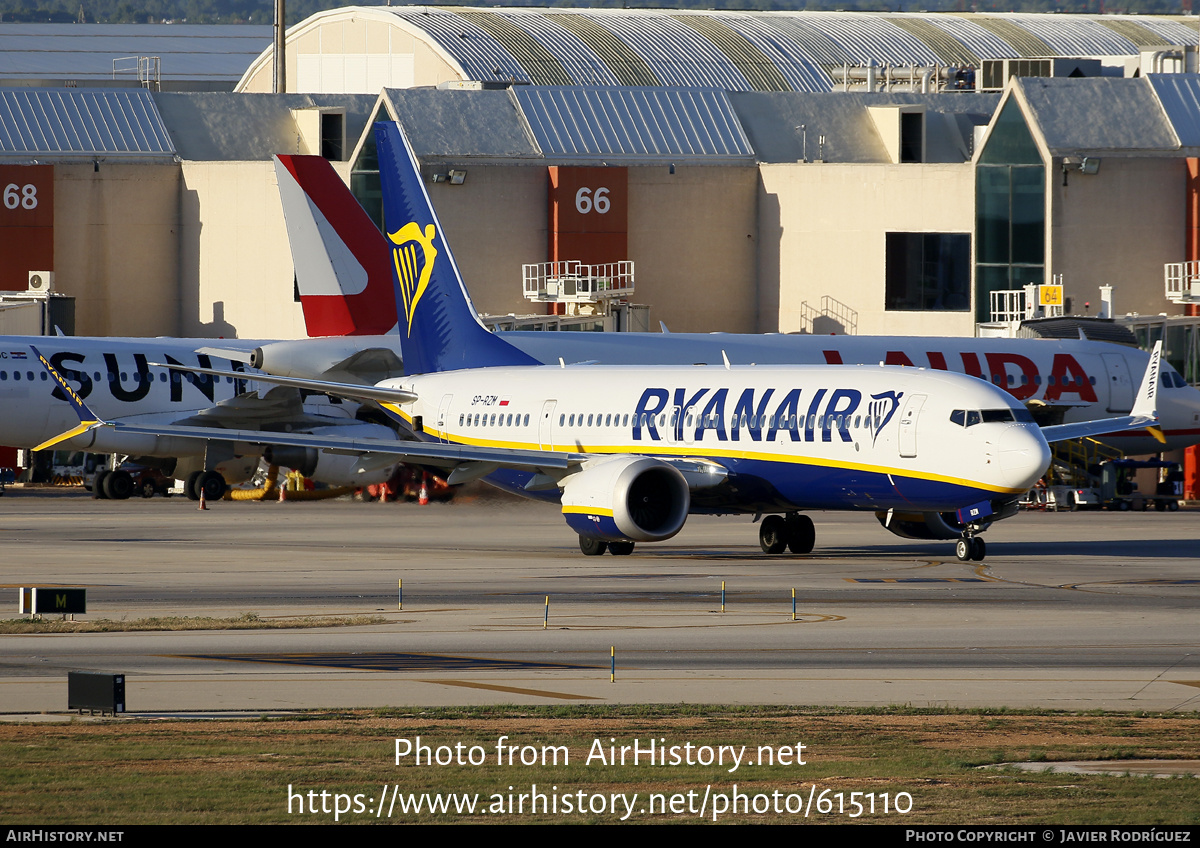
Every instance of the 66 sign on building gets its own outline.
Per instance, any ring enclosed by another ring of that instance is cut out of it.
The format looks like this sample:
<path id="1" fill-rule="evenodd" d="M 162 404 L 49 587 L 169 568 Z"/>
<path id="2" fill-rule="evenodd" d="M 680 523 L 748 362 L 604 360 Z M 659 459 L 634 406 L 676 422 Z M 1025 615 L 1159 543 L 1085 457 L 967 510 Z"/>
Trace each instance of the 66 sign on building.
<path id="1" fill-rule="evenodd" d="M 588 264 L 600 264 L 628 260 L 628 173 L 625 167 L 582 167 L 550 166 L 549 171 L 549 261 L 575 260 Z"/>
<path id="2" fill-rule="evenodd" d="M 50 165 L 0 165 L 0 290 L 22 291 L 27 288 L 29 271 L 48 271 L 54 269 L 54 219 L 53 196 L 54 167 Z"/>

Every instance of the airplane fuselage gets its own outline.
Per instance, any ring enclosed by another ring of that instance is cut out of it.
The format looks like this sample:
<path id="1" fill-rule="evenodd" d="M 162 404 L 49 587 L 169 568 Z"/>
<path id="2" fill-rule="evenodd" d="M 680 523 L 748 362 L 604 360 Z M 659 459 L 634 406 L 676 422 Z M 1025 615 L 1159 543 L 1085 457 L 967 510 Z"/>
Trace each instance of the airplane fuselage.
<path id="1" fill-rule="evenodd" d="M 540 362 L 551 364 L 562 358 L 567 364 L 586 362 L 607 365 L 720 365 L 724 353 L 734 365 L 893 365 L 964 374 L 989 382 L 1022 403 L 1057 408 L 1066 424 L 1128 414 L 1150 354 L 1145 351 L 1112 343 L 1078 340 L 925 337 L 708 334 L 586 333 L 515 331 L 495 334 Z M 1167 441 L 1164 445 L 1142 430 L 1108 434 L 1101 439 L 1133 455 L 1184 447 L 1200 442 L 1200 392 L 1186 384 L 1175 370 L 1164 364 L 1157 407 Z M 397 335 L 310 340 L 304 343 L 313 352 L 329 347 L 331 363 L 345 357 L 348 344 L 358 350 L 381 349 L 401 353 Z M 287 352 L 265 368 L 272 373 L 319 378 L 323 375 L 298 364 L 289 369 Z"/>
<path id="2" fill-rule="evenodd" d="M 1063 422 L 1070 423 L 1128 414 L 1150 353 L 1117 344 L 1080 340 L 921 337 L 704 334 L 593 334 L 510 332 L 499 335 L 541 361 L 554 361 L 561 356 L 568 362 L 585 359 L 610 364 L 648 364 L 721 363 L 722 351 L 735 363 L 780 364 L 895 365 L 961 373 L 983 379 L 1022 402 L 1063 407 Z M 1186 385 L 1175 370 L 1164 367 L 1158 410 L 1167 442 L 1165 446 L 1142 431 L 1108 434 L 1101 439 L 1129 453 L 1153 452 L 1200 443 L 1200 392 Z"/>
<path id="3" fill-rule="evenodd" d="M 1036 425 L 1021 406 L 996 388 L 962 375 L 896 368 L 850 368 L 762 366 L 654 368 L 584 366 L 571 368 L 544 366 L 446 372 L 387 382 L 417 394 L 419 399 L 398 409 L 422 436 L 455 444 L 614 456 L 706 459 L 729 472 L 719 484 L 695 488 L 692 512 L 736 512 L 819 508 L 953 510 L 979 501 L 1011 501 L 1029 488 L 1045 470 L 1050 456 Z M 511 470 L 488 478 L 525 494 L 530 474 Z M 968 423 L 965 412 L 992 411 L 986 420 Z M 558 499 L 556 488 L 546 497 Z"/>
<path id="4" fill-rule="evenodd" d="M 128 419 L 173 421 L 228 400 L 247 390 L 246 381 L 173 372 L 148 364 L 154 362 L 237 369 L 242 365 L 215 359 L 195 351 L 212 341 L 199 339 L 59 337 L 0 337 L 0 439 L 0 444 L 28 448 L 69 429 L 78 421 L 73 409 L 30 351 L 36 345 L 94 411 L 108 420 Z M 193 441 L 157 440 L 141 437 L 136 445 L 110 431 L 97 430 L 63 443 L 63 448 L 157 456 L 181 456 L 204 449 Z M 251 350 L 261 343 L 241 340 L 227 343 Z"/>

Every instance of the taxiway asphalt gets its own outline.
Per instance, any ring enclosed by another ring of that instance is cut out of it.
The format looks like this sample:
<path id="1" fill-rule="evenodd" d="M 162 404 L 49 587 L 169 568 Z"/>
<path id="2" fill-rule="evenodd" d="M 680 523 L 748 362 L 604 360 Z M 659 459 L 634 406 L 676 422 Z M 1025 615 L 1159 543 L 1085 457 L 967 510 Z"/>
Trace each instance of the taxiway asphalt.
<path id="1" fill-rule="evenodd" d="M 0 714 L 64 711 L 68 670 L 124 672 L 129 711 L 162 713 L 503 703 L 703 703 L 938 706 L 1192 711 L 1200 705 L 1200 513 L 1026 513 L 991 528 L 984 564 L 957 562 L 951 542 L 915 542 L 892 537 L 869 515 L 814 513 L 818 546 L 810 556 L 765 556 L 749 517 L 691 518 L 675 540 L 639 547 L 630 557 L 584 557 L 555 507 L 486 496 L 463 498 L 451 505 L 220 502 L 204 513 L 182 498 L 109 502 L 63 493 L 13 490 L 0 501 L 0 593 L 16 618 L 17 586 L 87 586 L 90 620 L 175 616 L 382 616 L 386 624 L 338 628 L 0 636 Z M 610 650 L 616 649 L 616 681 L 610 683 Z M 403 580 L 403 610 L 398 609 L 398 580 Z"/>

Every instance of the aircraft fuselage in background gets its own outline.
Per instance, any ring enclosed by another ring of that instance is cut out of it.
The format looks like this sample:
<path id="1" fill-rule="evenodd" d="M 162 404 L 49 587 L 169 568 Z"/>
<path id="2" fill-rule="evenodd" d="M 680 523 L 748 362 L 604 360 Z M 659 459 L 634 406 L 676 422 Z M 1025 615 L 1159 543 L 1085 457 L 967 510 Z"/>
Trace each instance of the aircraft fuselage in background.
<path id="1" fill-rule="evenodd" d="M 171 460 L 165 470 L 182 480 L 202 471 L 217 471 L 228 484 L 246 479 L 258 467 L 258 452 L 233 445 L 223 438 L 222 429 L 236 427 L 323 432 L 336 429 L 348 435 L 395 439 L 390 428 L 355 420 L 356 406 L 317 395 L 302 402 L 298 392 L 256 383 L 252 372 L 244 378 L 172 371 L 151 362 L 242 372 L 242 363 L 199 352 L 214 340 L 169 338 L 19 337 L 0 337 L 0 444 L 29 449 L 73 427 L 79 419 L 60 386 L 55 386 L 32 352 L 34 345 L 94 412 L 106 420 L 151 425 L 187 424 L 212 427 L 212 442 L 98 428 L 59 443 L 57 449 Z M 371 475 L 346 476 L 351 460 L 315 452 L 306 459 L 306 473 L 332 485 L 376 481 L 386 469 Z M 267 343 L 253 340 L 221 340 L 223 348 L 248 351 Z"/>
<path id="2" fill-rule="evenodd" d="M 247 390 L 245 381 L 171 372 L 148 365 L 153 362 L 239 369 L 243 366 L 196 353 L 197 349 L 212 341 L 201 339 L 109 338 L 91 337 L 0 337 L 0 432 L 0 444 L 29 448 L 70 427 L 77 419 L 61 390 L 53 385 L 29 349 L 35 344 L 96 412 L 110 420 L 135 416 L 166 416 L 173 419 L 203 410 Z M 133 446 L 105 443 L 105 439 L 116 434 L 97 431 L 63 444 L 63 448 L 102 452 L 171 454 L 126 449 Z M 262 343 L 238 340 L 225 342 L 228 346 L 252 349 Z M 187 443 L 185 453 L 195 452 L 195 445 Z"/>
<path id="3" fill-rule="evenodd" d="M 721 364 L 723 353 L 733 364 L 784 365 L 897 365 L 960 373 L 984 379 L 1030 406 L 1058 407 L 1066 424 L 1128 414 L 1151 354 L 1125 345 L 1083 340 L 920 337 L 638 333 L 607 333 L 512 331 L 495 335 L 541 362 L 591 362 L 608 365 L 672 365 Z M 1200 442 L 1200 392 L 1186 385 L 1179 373 L 1164 363 L 1157 408 L 1167 440 L 1165 445 L 1143 431 L 1106 434 L 1100 439 L 1132 455 L 1185 447 Z M 299 344 L 309 351 L 307 362 L 334 364 L 354 351 L 382 349 L 400 353 L 397 335 L 304 340 L 265 346 L 265 372 L 319 379 L 323 370 L 305 366 L 293 352 Z M 331 351 L 327 357 L 319 355 L 323 347 Z"/>

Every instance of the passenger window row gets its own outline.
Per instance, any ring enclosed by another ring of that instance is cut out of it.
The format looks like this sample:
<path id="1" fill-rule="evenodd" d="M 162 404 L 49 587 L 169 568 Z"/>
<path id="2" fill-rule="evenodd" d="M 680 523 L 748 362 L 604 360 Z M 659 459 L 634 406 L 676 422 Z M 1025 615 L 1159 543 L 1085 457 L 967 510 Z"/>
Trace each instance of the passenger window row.
<path id="1" fill-rule="evenodd" d="M 170 381 L 177 383 L 182 379 L 194 384 L 203 385 L 211 381 L 219 384 L 223 378 L 204 374 L 197 375 L 189 372 L 179 372 L 172 372 Z M 48 379 L 47 371 L 21 371 L 15 370 L 10 374 L 13 381 L 33 381 L 37 379 L 44 381 Z M 129 382 L 151 384 L 156 380 L 153 374 L 137 372 L 130 377 L 126 372 L 120 372 L 119 379 L 121 383 Z M 117 373 L 112 372 L 92 372 L 91 377 L 95 382 L 119 382 Z M 65 370 L 60 372 L 65 379 L 81 383 L 79 371 Z M 7 381 L 11 377 L 8 370 L 0 370 L 0 381 Z M 159 382 L 168 383 L 168 372 L 163 372 L 158 375 Z M 235 379 L 231 377 L 224 377 L 226 384 L 232 384 Z M 247 379 L 253 379 L 253 375 L 247 375 Z"/>
<path id="2" fill-rule="evenodd" d="M 522 415 L 509 413 L 506 417 L 505 413 L 477 413 L 473 414 L 459 414 L 459 425 L 463 427 L 484 427 L 503 426 L 510 427 L 514 426 L 525 427 L 529 426 L 530 420 L 529 414 Z"/>

